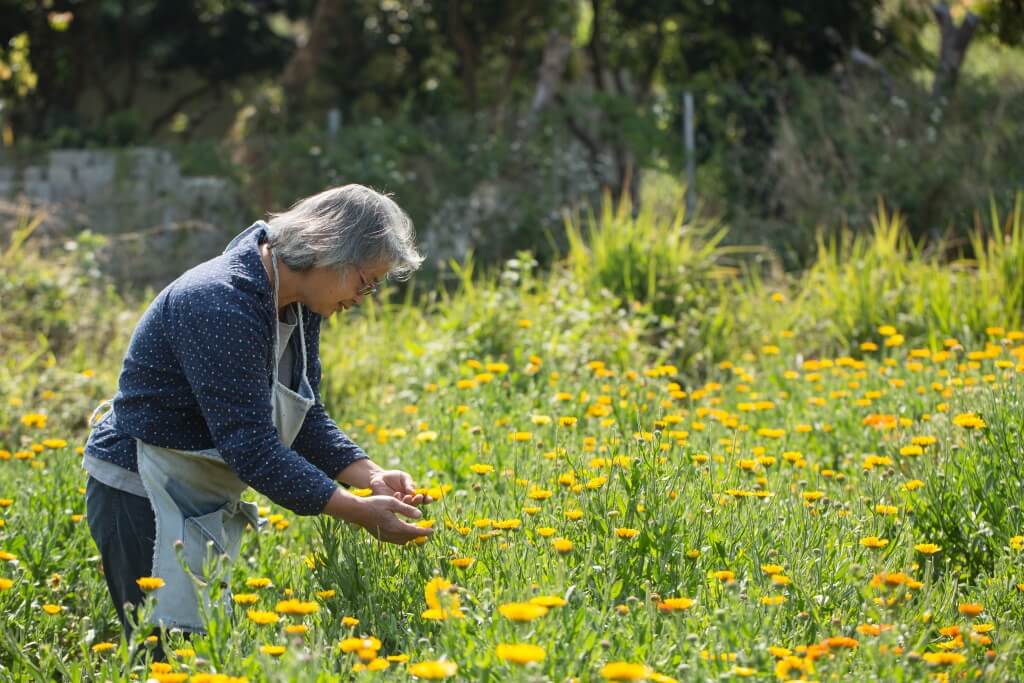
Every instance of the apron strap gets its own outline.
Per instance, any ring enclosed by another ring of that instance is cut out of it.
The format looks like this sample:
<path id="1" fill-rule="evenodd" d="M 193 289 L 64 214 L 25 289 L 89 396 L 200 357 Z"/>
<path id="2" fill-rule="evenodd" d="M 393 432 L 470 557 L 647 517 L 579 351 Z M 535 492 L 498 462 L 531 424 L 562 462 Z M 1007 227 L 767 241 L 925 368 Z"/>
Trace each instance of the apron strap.
<path id="1" fill-rule="evenodd" d="M 90 428 L 94 427 L 99 422 L 106 418 L 113 410 L 113 398 L 111 398 L 103 401 L 94 409 L 88 420 L 87 425 Z M 103 413 L 102 416 L 97 419 L 97 414 L 101 412 L 106 406 L 110 409 Z"/>

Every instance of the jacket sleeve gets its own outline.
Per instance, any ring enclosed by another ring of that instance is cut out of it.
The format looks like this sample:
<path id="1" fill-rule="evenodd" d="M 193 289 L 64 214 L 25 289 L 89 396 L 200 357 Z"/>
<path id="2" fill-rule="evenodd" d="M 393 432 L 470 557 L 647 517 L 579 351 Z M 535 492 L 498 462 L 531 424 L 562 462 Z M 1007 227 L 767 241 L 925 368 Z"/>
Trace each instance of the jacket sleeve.
<path id="1" fill-rule="evenodd" d="M 216 449 L 241 480 L 276 503 L 300 515 L 313 515 L 321 512 L 338 484 L 298 453 L 282 444 L 272 418 L 268 337 L 271 328 L 257 298 L 244 291 L 219 284 L 170 292 L 166 304 L 166 333 L 205 420 Z"/>
<path id="2" fill-rule="evenodd" d="M 304 321 L 306 334 L 307 378 L 313 390 L 316 401 L 307 414 L 304 423 L 293 444 L 293 448 L 332 479 L 336 479 L 340 472 L 357 460 L 368 458 L 367 454 L 347 436 L 327 414 L 320 400 L 321 365 L 319 357 L 319 339 L 322 317 L 314 313 L 303 311 L 309 317 Z"/>

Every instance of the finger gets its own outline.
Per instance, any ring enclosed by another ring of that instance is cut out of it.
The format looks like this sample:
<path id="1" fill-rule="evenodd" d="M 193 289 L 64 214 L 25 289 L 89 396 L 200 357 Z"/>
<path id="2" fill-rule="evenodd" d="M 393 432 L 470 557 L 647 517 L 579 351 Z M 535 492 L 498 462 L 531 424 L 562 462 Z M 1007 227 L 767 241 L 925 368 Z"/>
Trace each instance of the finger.
<path id="1" fill-rule="evenodd" d="M 401 480 L 405 491 L 410 492 L 415 492 L 416 486 L 409 474 L 403 472 L 401 476 Z"/>
<path id="2" fill-rule="evenodd" d="M 390 509 L 397 514 L 401 514 L 412 519 L 417 519 L 421 517 L 422 513 L 419 509 L 401 501 L 395 497 L 393 504 L 392 502 Z"/>

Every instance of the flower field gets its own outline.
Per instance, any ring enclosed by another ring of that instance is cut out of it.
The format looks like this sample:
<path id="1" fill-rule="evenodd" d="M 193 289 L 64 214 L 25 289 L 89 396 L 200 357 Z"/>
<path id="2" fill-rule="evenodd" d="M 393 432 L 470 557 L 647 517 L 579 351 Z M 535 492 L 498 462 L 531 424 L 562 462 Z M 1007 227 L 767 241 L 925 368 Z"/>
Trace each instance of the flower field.
<path id="1" fill-rule="evenodd" d="M 136 643 L 121 642 L 84 517 L 84 476 L 77 461 L 83 434 L 56 420 L 66 395 L 95 381 L 78 370 L 66 388 L 38 392 L 33 402 L 9 395 L 3 410 L 11 435 L 0 455 L 0 531 L 3 677 L 10 680 L 119 680 L 127 675 L 164 681 L 411 679 L 502 680 L 827 680 L 1016 679 L 1024 667 L 1024 595 L 1021 439 L 1024 333 L 989 328 L 989 342 L 968 350 L 949 338 L 934 348 L 908 347 L 898 330 L 884 326 L 844 356 L 799 359 L 799 341 L 789 335 L 720 363 L 699 383 L 684 381 L 673 366 L 624 367 L 596 358 L 555 365 L 537 354 L 518 359 L 467 359 L 457 371 L 425 383 L 413 399 L 341 425 L 372 454 L 394 453 L 436 500 L 423 520 L 439 530 L 425 544 L 381 545 L 366 534 L 327 519 L 301 518 L 267 504 L 261 511 L 270 522 L 260 533 L 248 532 L 239 562 L 222 571 L 231 591 L 212 591 L 233 606 L 209 611 L 210 634 L 188 640 L 171 633 L 168 663 L 148 663 L 144 627 Z M 159 580 L 149 582 L 150 600 L 160 600 Z"/>
<path id="2" fill-rule="evenodd" d="M 897 218 L 880 215 L 874 235 L 828 244 L 808 271 L 762 281 L 743 273 L 697 235 L 644 217 L 606 211 L 586 236 L 576 230 L 570 257 L 542 274 L 527 253 L 495 273 L 475 271 L 471 260 L 454 268 L 457 285 L 400 300 L 389 294 L 352 315 L 323 324 L 321 400 L 342 427 L 381 466 L 405 468 L 433 498 L 420 522 L 436 528 L 429 541 L 403 546 L 380 544 L 360 529 L 323 517 L 299 517 L 249 490 L 267 524 L 246 532 L 238 561 L 209 565 L 207 635 L 166 634 L 167 662 L 153 661 L 156 640 L 144 606 L 132 641 L 124 641 L 86 522 L 81 450 L 91 409 L 114 392 L 123 349 L 147 298 L 124 298 L 96 276 L 89 248 L 62 257 L 35 252 L 22 232 L 0 260 L 0 329 L 6 330 L 0 374 L 0 674 L 0 681 L 359 681 L 392 680 L 551 681 L 1020 680 L 1024 671 L 1024 459 L 1024 333 L 1020 329 L 1024 211 L 1015 213 L 1003 239 L 976 242 L 976 261 L 947 265 L 906 240 Z M 150 606 L 162 596 L 160 577 L 139 577 Z"/>

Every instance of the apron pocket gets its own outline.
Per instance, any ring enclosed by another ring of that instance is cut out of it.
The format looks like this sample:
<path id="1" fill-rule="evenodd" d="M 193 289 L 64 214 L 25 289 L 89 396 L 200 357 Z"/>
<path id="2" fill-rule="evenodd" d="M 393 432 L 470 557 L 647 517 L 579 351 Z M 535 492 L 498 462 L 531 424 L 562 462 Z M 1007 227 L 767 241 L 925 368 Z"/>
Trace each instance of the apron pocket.
<path id="1" fill-rule="evenodd" d="M 189 567 L 194 574 L 205 579 L 203 571 L 204 564 L 210 557 L 225 554 L 226 540 L 224 526 L 224 515 L 230 504 L 202 516 L 184 517 L 184 554 Z M 207 542 L 212 543 L 212 547 L 208 547 Z"/>

